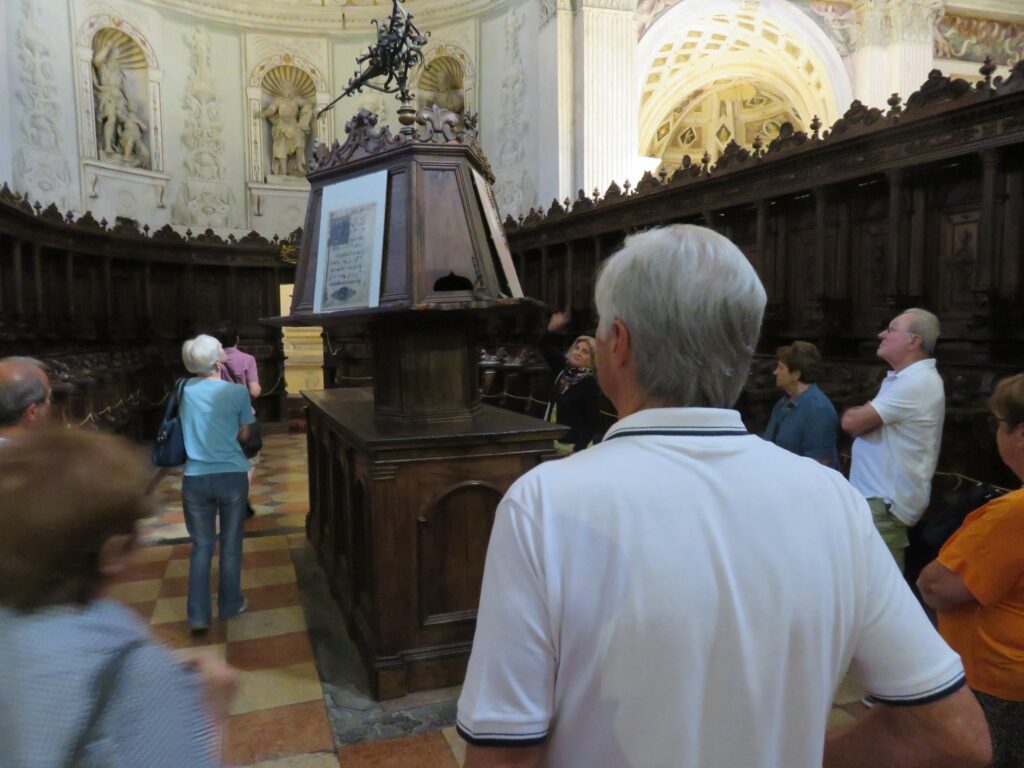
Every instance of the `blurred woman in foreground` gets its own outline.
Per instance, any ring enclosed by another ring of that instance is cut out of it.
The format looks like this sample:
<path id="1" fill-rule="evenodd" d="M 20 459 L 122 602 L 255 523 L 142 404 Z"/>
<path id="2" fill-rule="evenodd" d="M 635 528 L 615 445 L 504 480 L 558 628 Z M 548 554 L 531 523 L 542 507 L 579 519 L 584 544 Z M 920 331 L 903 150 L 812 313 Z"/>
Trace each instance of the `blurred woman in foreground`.
<path id="1" fill-rule="evenodd" d="M 937 558 L 923 570 L 917 584 L 924 601 L 937 611 L 940 634 L 962 656 L 968 684 L 973 688 L 988 720 L 993 743 L 993 768 L 1019 768 L 1024 765 L 1024 488 L 992 500 L 970 514 L 942 548 Z M 1024 481 L 1024 373 L 1000 381 L 988 403 L 1000 458 L 1020 479 Z"/>
<path id="2" fill-rule="evenodd" d="M 129 564 L 137 543 L 136 521 L 150 512 L 144 491 L 149 477 L 135 449 L 118 438 L 93 432 L 46 429 L 0 445 L 0 669 L 0 765 L 10 768 L 55 768 L 59 766 L 146 766 L 150 768 L 191 768 L 218 765 L 217 728 L 226 719 L 235 686 L 234 674 L 215 657 L 202 657 L 184 666 L 151 638 L 148 628 L 130 608 L 101 596 L 106 586 Z"/>

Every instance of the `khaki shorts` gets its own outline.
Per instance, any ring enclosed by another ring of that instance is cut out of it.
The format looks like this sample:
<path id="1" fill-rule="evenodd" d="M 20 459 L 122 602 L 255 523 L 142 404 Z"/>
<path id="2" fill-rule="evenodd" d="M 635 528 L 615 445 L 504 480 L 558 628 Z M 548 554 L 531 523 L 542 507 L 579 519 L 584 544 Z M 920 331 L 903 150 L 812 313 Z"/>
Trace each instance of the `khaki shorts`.
<path id="1" fill-rule="evenodd" d="M 905 550 L 909 544 L 908 531 L 908 526 L 891 513 L 891 505 L 881 498 L 876 497 L 866 499 L 872 514 L 874 525 L 892 554 L 901 572 L 904 570 Z"/>

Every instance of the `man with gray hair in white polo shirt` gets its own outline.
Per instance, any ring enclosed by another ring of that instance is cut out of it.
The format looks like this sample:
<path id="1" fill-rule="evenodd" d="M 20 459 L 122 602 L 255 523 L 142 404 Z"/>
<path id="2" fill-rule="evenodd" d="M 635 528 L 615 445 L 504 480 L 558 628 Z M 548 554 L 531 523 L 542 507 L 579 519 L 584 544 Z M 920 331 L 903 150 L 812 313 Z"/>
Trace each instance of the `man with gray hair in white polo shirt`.
<path id="1" fill-rule="evenodd" d="M 560 768 L 808 768 L 858 766 L 983 766 L 991 755 L 985 718 L 964 681 L 961 662 L 931 627 L 872 525 L 865 500 L 839 474 L 810 459 L 797 456 L 748 433 L 733 406 L 747 377 L 767 296 L 745 256 L 728 239 L 701 227 L 673 226 L 632 236 L 604 265 L 596 287 L 598 380 L 620 416 L 601 444 L 571 457 L 540 465 L 513 484 L 498 507 L 488 550 L 473 650 L 458 706 L 457 729 L 468 742 L 465 768 L 550 766 Z M 883 705 L 843 732 L 825 738 L 834 692 L 848 668 Z"/>
<path id="2" fill-rule="evenodd" d="M 878 336 L 880 343 L 876 354 L 893 368 L 883 381 L 877 395 L 866 404 L 846 410 L 841 421 L 842 428 L 854 438 L 849 482 L 868 499 L 875 525 L 902 572 L 909 528 L 918 522 L 928 506 L 932 479 L 938 461 L 945 411 L 944 387 L 933 356 L 940 329 L 938 318 L 924 309 L 914 308 L 897 315 Z"/>

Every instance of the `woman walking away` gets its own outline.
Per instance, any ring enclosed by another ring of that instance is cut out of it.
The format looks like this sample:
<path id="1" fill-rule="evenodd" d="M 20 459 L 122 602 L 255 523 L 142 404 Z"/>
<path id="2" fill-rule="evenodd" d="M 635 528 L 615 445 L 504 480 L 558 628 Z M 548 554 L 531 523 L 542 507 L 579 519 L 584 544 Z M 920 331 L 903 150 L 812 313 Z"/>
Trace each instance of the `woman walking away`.
<path id="1" fill-rule="evenodd" d="M 250 468 L 240 443 L 248 437 L 249 426 L 254 420 L 248 392 L 244 386 L 223 381 L 219 371 L 224 359 L 223 346 L 212 336 L 200 335 L 185 342 L 182 355 L 186 369 L 195 375 L 185 383 L 180 410 L 187 459 L 182 486 L 182 496 L 186 527 L 192 539 L 189 573 L 187 608 L 188 625 L 195 632 L 208 630 L 211 620 L 210 568 L 215 545 L 219 539 L 220 553 L 218 611 L 220 619 L 230 619 L 246 610 L 247 602 L 240 591 L 243 530 L 249 487 L 248 474 Z M 216 531 L 218 517 L 220 525 L 219 537 Z"/>

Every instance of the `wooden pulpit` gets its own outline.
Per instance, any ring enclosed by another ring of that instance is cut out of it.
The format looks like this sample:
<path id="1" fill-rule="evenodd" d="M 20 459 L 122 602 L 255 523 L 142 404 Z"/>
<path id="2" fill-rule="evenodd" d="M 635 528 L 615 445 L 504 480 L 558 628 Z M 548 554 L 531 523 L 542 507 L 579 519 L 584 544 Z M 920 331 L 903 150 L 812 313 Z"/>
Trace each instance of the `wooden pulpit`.
<path id="1" fill-rule="evenodd" d="M 373 388 L 302 392 L 308 403 L 310 505 L 307 533 L 370 672 L 371 689 L 379 699 L 461 682 L 471 645 L 487 544 L 497 503 L 512 482 L 552 452 L 553 442 L 565 429 L 534 418 L 480 403 L 478 332 L 489 319 L 504 313 L 538 312 L 542 304 L 522 297 L 489 187 L 494 180 L 477 140 L 474 125 L 436 107 L 420 111 L 413 135 L 393 134 L 364 109 L 347 123 L 345 144 L 318 148 L 310 175 L 311 190 L 290 315 L 270 322 L 342 330 L 355 324 L 369 329 L 373 344 Z"/>

